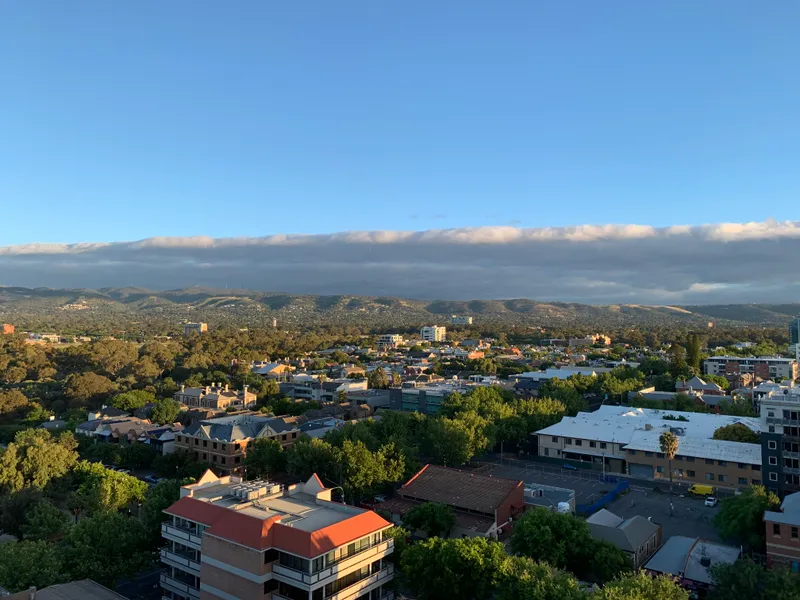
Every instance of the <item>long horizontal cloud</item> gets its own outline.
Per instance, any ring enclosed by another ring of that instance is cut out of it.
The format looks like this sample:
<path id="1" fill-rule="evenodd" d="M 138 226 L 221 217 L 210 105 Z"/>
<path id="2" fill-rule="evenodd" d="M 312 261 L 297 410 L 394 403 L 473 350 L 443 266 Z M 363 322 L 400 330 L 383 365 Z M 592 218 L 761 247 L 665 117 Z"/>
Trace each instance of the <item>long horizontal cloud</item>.
<path id="1" fill-rule="evenodd" d="M 473 299 L 527 297 L 536 299 L 602 303 L 675 304 L 679 303 L 794 302 L 800 298 L 797 258 L 800 254 L 800 221 L 661 227 L 617 225 L 527 229 L 511 227 L 486 227 L 405 232 L 391 231 L 346 232 L 321 235 L 276 235 L 254 238 L 162 237 L 130 242 L 25 245 L 0 247 L 0 284 L 34 287 L 111 287 L 132 285 L 160 289 L 194 286 L 234 287 L 296 293 L 385 295 L 435 299 Z"/>

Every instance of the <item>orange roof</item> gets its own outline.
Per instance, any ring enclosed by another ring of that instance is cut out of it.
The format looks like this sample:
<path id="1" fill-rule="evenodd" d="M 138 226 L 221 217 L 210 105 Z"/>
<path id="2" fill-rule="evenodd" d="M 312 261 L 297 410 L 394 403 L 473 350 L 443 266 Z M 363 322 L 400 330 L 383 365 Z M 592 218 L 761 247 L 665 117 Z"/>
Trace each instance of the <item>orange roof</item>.
<path id="1" fill-rule="evenodd" d="M 163 512 L 185 518 L 209 526 L 207 533 L 254 549 L 261 550 L 274 547 L 307 558 L 313 558 L 387 527 L 391 524 L 372 511 L 365 511 L 342 521 L 313 532 L 305 531 L 280 523 L 281 516 L 263 519 L 186 496 L 180 499 Z"/>

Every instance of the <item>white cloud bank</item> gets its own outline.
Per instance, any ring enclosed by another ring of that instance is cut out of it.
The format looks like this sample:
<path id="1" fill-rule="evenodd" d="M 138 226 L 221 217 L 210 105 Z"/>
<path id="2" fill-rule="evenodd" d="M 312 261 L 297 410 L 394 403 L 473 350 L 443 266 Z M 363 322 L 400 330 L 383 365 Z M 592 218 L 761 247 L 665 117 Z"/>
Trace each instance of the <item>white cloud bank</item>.
<path id="1" fill-rule="evenodd" d="M 518 297 L 596 303 L 683 303 L 800 302 L 800 221 L 767 221 L 659 228 L 637 225 L 588 225 L 560 228 L 487 227 L 417 231 L 371 231 L 310 235 L 283 234 L 254 238 L 160 237 L 131 242 L 26 245 L 0 247 L 0 284 L 32 287 L 100 287 L 135 286 L 164 289 L 192 286 L 232 287 L 296 293 L 385 295 L 432 299 L 478 299 Z"/>

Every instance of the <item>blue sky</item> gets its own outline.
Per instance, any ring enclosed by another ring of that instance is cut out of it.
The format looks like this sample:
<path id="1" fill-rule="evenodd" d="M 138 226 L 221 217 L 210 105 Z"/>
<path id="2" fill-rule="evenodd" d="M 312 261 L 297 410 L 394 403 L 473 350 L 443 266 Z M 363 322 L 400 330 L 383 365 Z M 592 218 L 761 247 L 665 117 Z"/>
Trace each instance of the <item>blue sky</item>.
<path id="1" fill-rule="evenodd" d="M 414 230 L 500 225 L 535 227 L 612 223 L 673 224 L 800 218 L 800 4 L 795 0 L 758 3 L 751 0 L 570 2 L 515 1 L 493 2 L 408 0 L 399 2 L 309 0 L 304 2 L 138 0 L 130 2 L 75 1 L 4 2 L 0 11 L 0 200 L 3 228 L 0 246 L 20 243 L 136 240 L 152 236 L 256 236 L 286 232 L 315 233 L 356 230 Z"/>

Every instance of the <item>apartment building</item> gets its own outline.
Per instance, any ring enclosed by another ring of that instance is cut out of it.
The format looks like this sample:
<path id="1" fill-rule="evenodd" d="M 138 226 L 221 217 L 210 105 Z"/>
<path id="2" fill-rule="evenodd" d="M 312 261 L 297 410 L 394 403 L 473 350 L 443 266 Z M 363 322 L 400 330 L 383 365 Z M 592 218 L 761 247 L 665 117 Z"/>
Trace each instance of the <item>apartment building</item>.
<path id="1" fill-rule="evenodd" d="M 195 323 L 184 323 L 184 334 L 187 335 L 194 333 L 200 334 L 208 331 L 208 327 L 207 323 L 201 322 Z"/>
<path id="2" fill-rule="evenodd" d="M 762 483 L 762 453 L 760 445 L 718 440 L 713 439 L 714 431 L 723 426 L 740 423 L 755 431 L 760 431 L 759 419 L 711 414 L 603 405 L 593 413 L 580 413 L 575 417 L 565 417 L 558 423 L 536 432 L 539 455 L 562 462 L 577 462 L 597 470 L 622 473 L 645 479 L 669 479 L 669 462 L 660 450 L 659 437 L 665 431 L 671 431 L 679 438 L 678 453 L 672 463 L 674 481 L 687 484 L 699 483 L 728 488 L 738 488 Z"/>
<path id="3" fill-rule="evenodd" d="M 203 408 L 220 411 L 230 408 L 241 410 L 248 408 L 256 403 L 257 395 L 249 391 L 245 384 L 242 391 L 230 390 L 228 384 L 212 383 L 212 386 L 198 387 L 187 387 L 183 384 L 180 390 L 174 394 L 173 398 L 178 402 L 191 408 Z"/>
<path id="4" fill-rule="evenodd" d="M 800 492 L 787 495 L 783 500 L 779 511 L 765 511 L 764 516 L 766 540 L 766 548 L 767 558 L 770 564 L 780 564 L 791 566 L 793 571 L 797 573 L 800 559 Z"/>
<path id="5" fill-rule="evenodd" d="M 773 384 L 768 391 L 761 393 L 758 400 L 760 408 L 761 426 L 762 461 L 765 473 L 764 484 L 782 498 L 785 494 L 800 491 L 800 386 L 791 385 L 781 386 Z"/>
<path id="6" fill-rule="evenodd" d="M 799 374 L 797 361 L 794 359 L 778 357 L 748 357 L 744 358 L 735 356 L 712 356 L 705 360 L 703 365 L 705 374 L 718 375 L 731 378 L 744 374 L 752 374 L 756 377 L 764 380 L 780 378 L 795 380 Z"/>
<path id="7" fill-rule="evenodd" d="M 569 339 L 568 344 L 569 348 L 599 345 L 597 344 L 607 346 L 611 345 L 611 337 L 601 334 L 594 334 L 581 338 L 573 338 Z"/>
<path id="8" fill-rule="evenodd" d="M 440 411 L 443 401 L 453 392 L 466 393 L 478 385 L 489 385 L 496 383 L 496 379 L 479 382 L 461 380 L 443 383 L 418 384 L 412 381 L 404 382 L 401 388 L 389 388 L 389 406 L 391 410 L 419 412 L 423 414 L 436 414 Z"/>
<path id="9" fill-rule="evenodd" d="M 383 334 L 378 336 L 377 341 L 377 345 L 379 349 L 390 349 L 395 348 L 400 345 L 404 343 L 404 337 L 400 334 Z"/>
<path id="10" fill-rule="evenodd" d="M 295 400 L 315 401 L 323 404 L 338 401 L 340 394 L 346 394 L 357 391 L 366 391 L 368 387 L 368 379 L 347 379 L 339 381 L 327 381 L 323 382 L 313 379 L 306 381 L 296 381 L 292 383 L 280 383 L 280 392 L 285 395 Z"/>
<path id="11" fill-rule="evenodd" d="M 456 326 L 465 326 L 473 324 L 473 317 L 469 316 L 452 315 L 450 320 L 450 324 Z"/>
<path id="12" fill-rule="evenodd" d="M 796 355 L 800 355 L 800 315 L 791 320 L 789 327 L 789 342 L 790 352 L 796 353 Z"/>
<path id="13" fill-rule="evenodd" d="M 420 328 L 420 336 L 422 341 L 431 342 L 444 342 L 446 339 L 446 328 L 442 326 L 428 326 Z"/>
<path id="14" fill-rule="evenodd" d="M 244 482 L 237 476 L 217 477 L 209 471 L 196 483 L 182 487 L 180 499 L 164 511 L 170 519 L 162 525 L 162 535 L 167 545 L 160 552 L 165 569 L 160 578 L 164 598 L 171 600 L 389 600 L 394 597 L 389 585 L 393 578 L 394 568 L 387 560 L 393 551 L 393 540 L 386 534 L 391 524 L 372 511 L 333 502 L 331 492 L 315 474 L 303 484 L 283 486 L 265 481 Z"/>
<path id="15" fill-rule="evenodd" d="M 258 413 L 246 413 L 202 420 L 187 427 L 175 435 L 175 449 L 192 452 L 196 460 L 208 463 L 223 473 L 238 473 L 242 471 L 243 461 L 247 446 L 255 439 L 264 438 L 279 441 L 284 447 L 292 444 L 302 433 L 300 428 L 308 420 L 302 416 L 271 417 Z"/>

